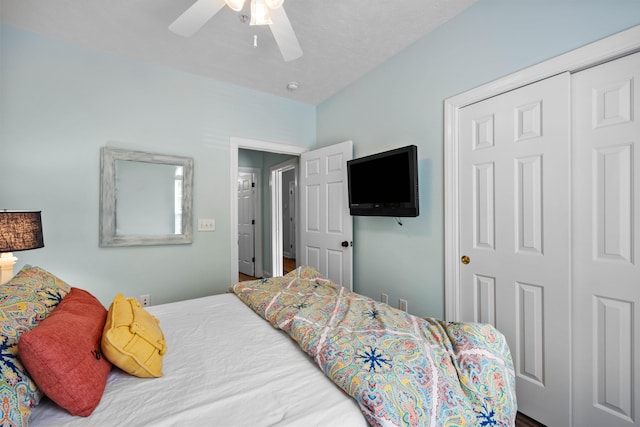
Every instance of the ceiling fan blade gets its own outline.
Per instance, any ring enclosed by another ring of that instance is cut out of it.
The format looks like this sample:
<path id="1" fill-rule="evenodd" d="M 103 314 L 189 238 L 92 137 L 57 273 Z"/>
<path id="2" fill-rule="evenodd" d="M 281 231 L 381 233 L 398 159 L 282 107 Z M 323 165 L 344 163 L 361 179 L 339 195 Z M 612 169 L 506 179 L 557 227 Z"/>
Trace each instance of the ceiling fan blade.
<path id="1" fill-rule="evenodd" d="M 283 7 L 278 8 L 270 11 L 270 13 L 272 24 L 269 25 L 278 46 L 286 62 L 294 60 L 302 56 L 303 54 L 302 50 L 288 17 Z"/>
<path id="2" fill-rule="evenodd" d="M 221 9 L 226 5 L 225 0 L 198 0 L 174 21 L 169 27 L 172 32 L 185 37 L 190 37 L 196 32 Z"/>

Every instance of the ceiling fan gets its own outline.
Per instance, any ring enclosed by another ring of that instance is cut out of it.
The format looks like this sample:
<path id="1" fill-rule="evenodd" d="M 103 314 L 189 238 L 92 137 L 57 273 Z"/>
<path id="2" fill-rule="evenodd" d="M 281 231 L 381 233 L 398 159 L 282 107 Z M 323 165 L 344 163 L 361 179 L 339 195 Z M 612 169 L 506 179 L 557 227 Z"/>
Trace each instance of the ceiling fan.
<path id="1" fill-rule="evenodd" d="M 288 17 L 282 5 L 285 0 L 251 0 L 251 16 L 250 25 L 269 25 L 272 33 L 285 61 L 292 61 L 302 56 L 302 50 Z M 185 37 L 190 37 L 223 8 L 225 4 L 235 11 L 239 12 L 244 8 L 245 0 L 198 0 L 168 27 L 172 32 Z"/>

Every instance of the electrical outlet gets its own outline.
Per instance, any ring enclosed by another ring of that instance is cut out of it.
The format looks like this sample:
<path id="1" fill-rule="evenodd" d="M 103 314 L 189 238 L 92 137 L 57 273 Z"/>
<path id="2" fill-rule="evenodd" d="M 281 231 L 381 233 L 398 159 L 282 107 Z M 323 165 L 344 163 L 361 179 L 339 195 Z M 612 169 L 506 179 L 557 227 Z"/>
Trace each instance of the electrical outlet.
<path id="1" fill-rule="evenodd" d="M 381 293 L 381 296 L 380 301 L 383 303 L 388 304 L 388 295 L 384 293 Z"/>
<path id="2" fill-rule="evenodd" d="M 142 306 L 150 306 L 150 294 L 139 295 L 139 301 Z"/>
<path id="3" fill-rule="evenodd" d="M 215 231 L 216 226 L 215 225 L 215 219 L 211 218 L 201 218 L 203 219 L 198 219 L 198 231 Z"/>
<path id="4" fill-rule="evenodd" d="M 403 311 L 408 312 L 408 305 L 407 300 L 401 299 L 399 299 L 399 309 Z"/>

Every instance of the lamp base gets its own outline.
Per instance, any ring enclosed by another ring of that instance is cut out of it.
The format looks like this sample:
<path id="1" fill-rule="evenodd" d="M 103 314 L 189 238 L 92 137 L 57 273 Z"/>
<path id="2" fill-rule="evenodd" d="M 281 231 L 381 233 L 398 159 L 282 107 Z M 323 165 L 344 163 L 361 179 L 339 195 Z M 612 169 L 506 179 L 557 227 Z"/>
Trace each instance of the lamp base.
<path id="1" fill-rule="evenodd" d="M 10 280 L 13 276 L 13 267 L 16 262 L 19 259 L 10 252 L 5 252 L 0 254 L 0 284 L 4 284 Z"/>

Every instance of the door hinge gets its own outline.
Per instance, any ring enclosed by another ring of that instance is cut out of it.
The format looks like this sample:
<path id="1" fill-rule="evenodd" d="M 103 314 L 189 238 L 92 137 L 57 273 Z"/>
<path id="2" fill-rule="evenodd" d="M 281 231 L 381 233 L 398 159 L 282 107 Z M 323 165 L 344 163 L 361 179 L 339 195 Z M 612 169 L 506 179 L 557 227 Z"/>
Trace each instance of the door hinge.
<path id="1" fill-rule="evenodd" d="M 255 258 L 256 257 L 252 258 L 252 262 L 256 263 L 255 262 Z"/>
<path id="2" fill-rule="evenodd" d="M 255 220 L 252 220 L 252 225 L 255 225 Z"/>
<path id="3" fill-rule="evenodd" d="M 255 182 L 252 182 L 251 185 L 253 187 L 255 187 Z"/>

